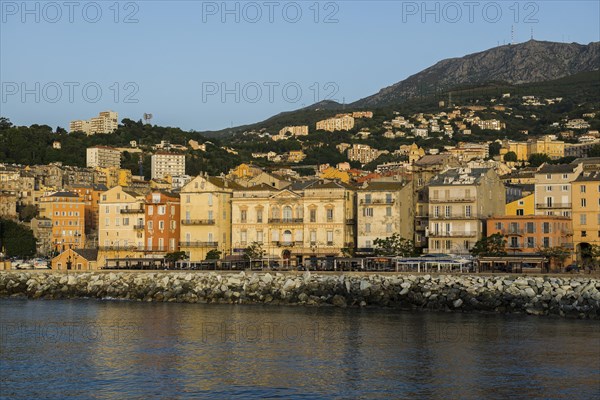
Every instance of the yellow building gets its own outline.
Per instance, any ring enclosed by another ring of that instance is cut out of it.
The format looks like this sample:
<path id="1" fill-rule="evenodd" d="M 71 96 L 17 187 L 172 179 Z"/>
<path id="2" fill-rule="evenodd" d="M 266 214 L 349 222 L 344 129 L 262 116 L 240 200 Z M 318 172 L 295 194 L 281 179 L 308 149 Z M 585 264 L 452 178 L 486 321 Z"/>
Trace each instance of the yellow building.
<path id="1" fill-rule="evenodd" d="M 233 190 L 243 189 L 240 185 L 222 178 L 202 175 L 196 177 L 181 189 L 180 198 L 181 225 L 180 230 L 180 250 L 186 252 L 191 262 L 204 261 L 208 252 L 212 250 L 221 251 L 223 257 L 231 251 L 231 202 Z"/>
<path id="2" fill-rule="evenodd" d="M 145 239 L 144 231 L 145 227 L 145 192 L 117 186 L 100 195 L 99 210 L 98 244 L 99 248 L 98 265 L 103 266 L 105 258 L 112 258 L 135 257 L 143 255 Z"/>
<path id="3" fill-rule="evenodd" d="M 507 140 L 503 140 L 499 155 L 503 156 L 509 152 L 515 152 L 518 161 L 527 161 L 529 157 L 528 144 L 527 142 L 519 142 Z"/>
<path id="4" fill-rule="evenodd" d="M 546 154 L 552 159 L 558 159 L 564 157 L 565 143 L 562 141 L 554 140 L 549 136 L 545 136 L 540 139 L 536 140 L 531 140 L 527 142 L 528 146 L 528 152 L 530 157 L 533 154 Z"/>
<path id="5" fill-rule="evenodd" d="M 505 215 L 508 216 L 535 215 L 535 194 L 533 193 L 522 198 L 506 204 L 505 209 Z"/>
<path id="6" fill-rule="evenodd" d="M 233 253 L 241 254 L 244 249 L 254 242 L 262 244 L 268 258 L 278 260 L 288 266 L 306 262 L 314 266 L 319 258 L 328 258 L 333 264 L 333 257 L 342 255 L 342 248 L 355 248 L 355 238 L 354 225 L 356 216 L 354 190 L 343 183 L 313 180 L 294 184 L 287 188 L 279 190 L 264 184 L 242 190 L 237 190 L 233 193 L 232 206 L 232 241 Z"/>
<path id="7" fill-rule="evenodd" d="M 345 171 L 341 171 L 336 168 L 332 167 L 328 167 L 319 173 L 319 177 L 323 179 L 334 180 L 338 180 L 344 183 L 349 183 L 350 181 L 350 175 Z"/>
<path id="8" fill-rule="evenodd" d="M 118 113 L 111 111 L 104 111 L 99 113 L 99 115 L 88 120 L 75 120 L 70 122 L 70 132 L 80 131 L 86 133 L 87 135 L 91 135 L 99 133 L 111 133 L 118 128 Z"/>
<path id="9" fill-rule="evenodd" d="M 576 179 L 571 183 L 572 197 L 573 243 L 577 258 L 579 262 L 583 262 L 590 258 L 585 255 L 589 250 L 591 245 L 600 245 L 600 172 L 596 171 L 584 172 Z"/>
<path id="10" fill-rule="evenodd" d="M 263 172 L 261 169 L 255 166 L 243 163 L 231 170 L 229 174 L 232 179 L 249 179 L 258 175 Z"/>
<path id="11" fill-rule="evenodd" d="M 107 168 L 96 168 L 96 171 L 98 171 L 105 176 L 105 179 L 102 179 L 101 183 L 105 185 L 108 188 L 112 188 L 116 186 L 131 186 L 132 180 L 132 174 L 130 170 L 113 167 L 109 167 Z"/>

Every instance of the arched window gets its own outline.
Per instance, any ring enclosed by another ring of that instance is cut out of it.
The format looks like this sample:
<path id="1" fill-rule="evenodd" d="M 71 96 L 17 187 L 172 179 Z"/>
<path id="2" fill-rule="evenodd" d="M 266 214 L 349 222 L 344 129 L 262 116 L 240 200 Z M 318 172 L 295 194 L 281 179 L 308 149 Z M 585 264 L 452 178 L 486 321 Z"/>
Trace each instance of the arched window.
<path id="1" fill-rule="evenodd" d="M 287 244 L 291 243 L 292 241 L 292 232 L 289 230 L 285 230 L 283 233 L 283 242 Z"/>
<path id="2" fill-rule="evenodd" d="M 293 217 L 292 214 L 292 208 L 289 206 L 284 206 L 283 211 L 283 220 L 287 222 L 291 222 Z"/>

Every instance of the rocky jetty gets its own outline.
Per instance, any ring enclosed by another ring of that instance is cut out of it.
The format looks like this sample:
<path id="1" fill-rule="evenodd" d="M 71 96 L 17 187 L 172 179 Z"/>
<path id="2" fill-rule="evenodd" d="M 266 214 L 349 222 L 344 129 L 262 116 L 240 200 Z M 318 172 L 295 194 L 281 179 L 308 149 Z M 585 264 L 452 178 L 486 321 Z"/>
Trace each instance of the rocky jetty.
<path id="1" fill-rule="evenodd" d="M 339 275 L 263 273 L 167 272 L 87 272 L 73 273 L 6 271 L 0 273 L 0 297 L 25 297 L 33 299 L 63 299 L 76 298 L 121 299 L 145 301 L 199 303 L 271 304 L 350 307 L 378 306 L 405 309 L 417 309 L 496 312 L 501 313 L 521 313 L 595 319 L 600 319 L 600 280 L 583 276 L 528 276 L 442 275 L 357 275 L 353 274 Z"/>

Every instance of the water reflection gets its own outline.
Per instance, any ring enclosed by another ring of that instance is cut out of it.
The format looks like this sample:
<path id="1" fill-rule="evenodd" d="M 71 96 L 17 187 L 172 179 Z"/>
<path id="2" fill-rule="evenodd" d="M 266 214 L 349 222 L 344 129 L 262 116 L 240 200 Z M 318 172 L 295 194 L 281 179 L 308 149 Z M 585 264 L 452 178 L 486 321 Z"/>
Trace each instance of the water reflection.
<path id="1" fill-rule="evenodd" d="M 136 303 L 127 302 L 0 300 L 2 396 L 13 398 L 49 397 L 53 398 L 88 397 L 121 399 L 125 397 L 192 398 L 332 398 L 425 398 L 502 398 L 509 397 L 552 398 L 593 398 L 600 393 L 600 331 L 598 322 L 530 317 L 469 314 L 400 312 L 391 310 Z"/>

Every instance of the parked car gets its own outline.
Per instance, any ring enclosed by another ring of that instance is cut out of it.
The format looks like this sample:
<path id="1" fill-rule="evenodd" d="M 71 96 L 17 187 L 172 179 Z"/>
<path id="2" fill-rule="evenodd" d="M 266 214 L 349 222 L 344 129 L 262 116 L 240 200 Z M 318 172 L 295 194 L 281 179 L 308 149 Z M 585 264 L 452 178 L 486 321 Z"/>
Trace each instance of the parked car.
<path id="1" fill-rule="evenodd" d="M 571 264 L 565 268 L 565 272 L 574 273 L 578 273 L 580 270 L 577 264 Z"/>

